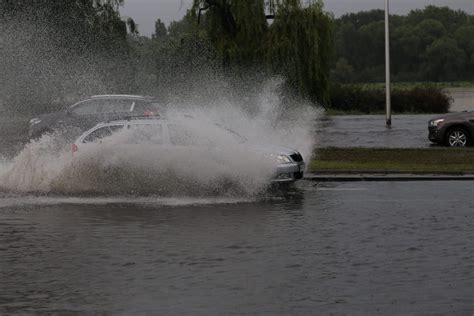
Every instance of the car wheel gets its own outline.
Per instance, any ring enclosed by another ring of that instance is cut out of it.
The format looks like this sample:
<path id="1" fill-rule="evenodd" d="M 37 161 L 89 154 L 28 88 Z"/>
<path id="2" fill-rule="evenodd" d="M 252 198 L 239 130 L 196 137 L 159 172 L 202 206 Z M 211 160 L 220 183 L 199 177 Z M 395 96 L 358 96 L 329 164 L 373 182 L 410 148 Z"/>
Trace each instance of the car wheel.
<path id="1" fill-rule="evenodd" d="M 450 130 L 449 130 L 446 137 L 446 142 L 447 146 L 452 147 L 465 147 L 469 145 L 470 143 L 470 139 L 468 133 L 462 128 L 454 128 Z"/>

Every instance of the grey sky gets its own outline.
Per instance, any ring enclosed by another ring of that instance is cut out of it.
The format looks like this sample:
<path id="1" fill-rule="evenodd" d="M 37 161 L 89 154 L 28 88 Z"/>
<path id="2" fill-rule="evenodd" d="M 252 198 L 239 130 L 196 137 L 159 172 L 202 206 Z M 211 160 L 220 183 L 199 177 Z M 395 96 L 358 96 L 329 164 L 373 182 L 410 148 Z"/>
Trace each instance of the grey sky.
<path id="1" fill-rule="evenodd" d="M 192 0 L 125 0 L 125 5 L 120 9 L 122 16 L 132 17 L 139 26 L 139 30 L 141 35 L 151 36 L 154 30 L 154 23 L 159 18 L 168 25 L 171 21 L 181 19 L 187 9 L 191 6 Z M 454 9 L 461 9 L 474 15 L 474 0 L 391 0 L 390 3 L 392 13 L 404 14 L 412 9 L 421 8 L 431 4 L 439 6 L 448 6 Z M 384 9 L 384 0 L 324 0 L 326 11 L 333 12 L 337 17 L 348 12 L 355 12 L 363 10 L 380 9 Z"/>

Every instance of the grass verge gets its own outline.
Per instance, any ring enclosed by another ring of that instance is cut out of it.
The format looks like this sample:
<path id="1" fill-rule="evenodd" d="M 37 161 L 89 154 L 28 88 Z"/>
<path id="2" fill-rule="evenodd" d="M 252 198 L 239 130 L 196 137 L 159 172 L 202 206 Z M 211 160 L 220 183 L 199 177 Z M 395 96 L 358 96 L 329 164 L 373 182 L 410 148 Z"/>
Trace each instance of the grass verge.
<path id="1" fill-rule="evenodd" d="M 381 111 L 372 111 L 368 113 L 356 110 L 346 111 L 339 110 L 328 108 L 323 112 L 327 116 L 349 116 L 349 115 L 353 116 L 360 115 L 358 116 L 379 115 L 386 115 L 386 114 L 385 110 Z M 431 115 L 435 116 L 436 115 L 444 114 L 447 112 L 438 113 L 432 112 L 434 113 L 428 113 L 406 112 L 400 112 L 392 111 L 391 115 Z"/>
<path id="2" fill-rule="evenodd" d="M 442 89 L 453 88 L 474 88 L 474 82 L 464 82 L 460 81 L 458 82 L 398 82 L 392 83 L 392 88 L 396 89 L 405 90 L 410 90 L 416 88 L 420 88 L 433 87 Z M 385 83 L 356 83 L 355 85 L 362 88 L 367 89 L 385 89 Z"/>
<path id="3" fill-rule="evenodd" d="M 372 172 L 376 173 L 380 172 L 413 173 L 451 173 L 474 174 L 474 148 L 437 148 L 415 149 L 360 148 L 325 148 L 316 150 L 313 158 L 309 164 L 309 171 L 316 173 L 321 172 L 328 173 L 332 172 L 343 173 L 368 173 Z"/>

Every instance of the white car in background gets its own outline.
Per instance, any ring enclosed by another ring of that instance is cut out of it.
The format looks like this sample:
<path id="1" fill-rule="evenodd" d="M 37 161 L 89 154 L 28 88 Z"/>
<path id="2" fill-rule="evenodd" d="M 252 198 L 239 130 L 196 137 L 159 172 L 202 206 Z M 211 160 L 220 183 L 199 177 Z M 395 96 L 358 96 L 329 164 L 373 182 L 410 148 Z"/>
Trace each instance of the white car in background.
<path id="1" fill-rule="evenodd" d="M 248 141 L 237 133 L 218 124 L 212 122 L 213 133 L 211 138 L 204 135 L 196 135 L 197 129 L 192 129 L 203 122 L 196 122 L 192 120 L 174 120 L 152 116 L 150 117 L 131 117 L 130 119 L 113 121 L 100 123 L 95 126 L 84 133 L 72 144 L 72 152 L 73 156 L 87 146 L 100 144 L 107 141 L 106 139 L 114 134 L 125 132 L 122 137 L 113 140 L 113 144 L 146 144 L 146 146 L 170 146 L 175 147 L 192 146 L 205 149 L 215 146 L 214 141 L 215 137 L 226 138 L 223 142 L 228 146 L 245 146 Z M 303 178 L 305 167 L 305 163 L 301 154 L 297 151 L 286 147 L 267 145 L 252 145 L 247 147 L 257 154 L 259 154 L 269 160 L 274 164 L 272 182 L 292 182 Z M 126 132 L 131 130 L 134 137 L 130 137 L 131 133 Z"/>

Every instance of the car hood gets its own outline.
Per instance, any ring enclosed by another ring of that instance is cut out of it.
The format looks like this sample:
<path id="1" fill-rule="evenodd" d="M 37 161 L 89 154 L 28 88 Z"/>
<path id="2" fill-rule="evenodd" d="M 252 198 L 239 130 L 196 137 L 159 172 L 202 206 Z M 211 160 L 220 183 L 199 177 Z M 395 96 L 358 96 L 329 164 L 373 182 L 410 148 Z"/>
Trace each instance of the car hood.
<path id="1" fill-rule="evenodd" d="M 430 119 L 430 121 L 432 121 L 440 119 L 450 120 L 462 118 L 466 116 L 467 114 L 471 114 L 472 116 L 472 112 L 457 112 L 453 113 L 449 113 L 437 116 Z"/>
<path id="2" fill-rule="evenodd" d="M 254 145 L 255 150 L 262 153 L 267 154 L 271 154 L 286 155 L 288 156 L 299 152 L 293 149 L 281 146 L 274 145 L 270 145 L 264 144 L 266 145 Z"/>

